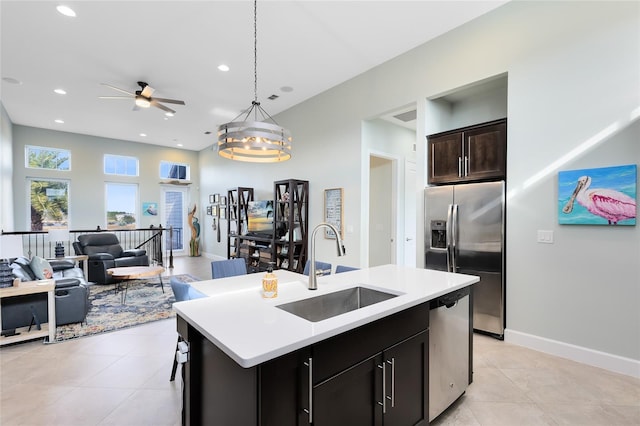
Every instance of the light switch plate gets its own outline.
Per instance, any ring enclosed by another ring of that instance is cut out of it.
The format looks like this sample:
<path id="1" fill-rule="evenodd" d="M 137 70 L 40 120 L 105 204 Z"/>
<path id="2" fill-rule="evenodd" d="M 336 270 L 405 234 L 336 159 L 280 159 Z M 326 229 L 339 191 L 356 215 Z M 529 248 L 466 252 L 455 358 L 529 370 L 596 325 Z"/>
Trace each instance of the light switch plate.
<path id="1" fill-rule="evenodd" d="M 553 244 L 553 231 L 549 230 L 538 230 L 537 233 L 537 241 L 538 243 L 542 243 Z"/>

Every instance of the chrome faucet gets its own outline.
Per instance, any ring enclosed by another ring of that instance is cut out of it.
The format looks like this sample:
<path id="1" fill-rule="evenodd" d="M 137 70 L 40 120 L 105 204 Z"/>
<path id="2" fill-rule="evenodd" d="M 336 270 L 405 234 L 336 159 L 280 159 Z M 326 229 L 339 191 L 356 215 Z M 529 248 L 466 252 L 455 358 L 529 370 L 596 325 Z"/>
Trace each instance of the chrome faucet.
<path id="1" fill-rule="evenodd" d="M 315 250 L 315 237 L 319 229 L 323 227 L 326 227 L 332 230 L 336 236 L 336 242 L 337 246 L 338 256 L 342 256 L 345 255 L 345 248 L 339 232 L 334 225 L 324 222 L 317 225 L 313 230 L 311 237 L 310 259 L 309 278 L 309 284 L 308 286 L 309 290 L 317 290 L 317 276 Z"/>

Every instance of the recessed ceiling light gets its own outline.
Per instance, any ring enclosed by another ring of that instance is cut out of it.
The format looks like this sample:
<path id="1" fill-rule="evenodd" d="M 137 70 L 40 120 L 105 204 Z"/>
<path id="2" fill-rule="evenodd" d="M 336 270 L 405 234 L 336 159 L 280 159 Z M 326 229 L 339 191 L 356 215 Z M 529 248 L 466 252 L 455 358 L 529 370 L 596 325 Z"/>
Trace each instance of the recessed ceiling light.
<path id="1" fill-rule="evenodd" d="M 165 115 L 165 116 L 169 117 L 173 117 L 175 114 L 170 112 L 166 112 Z"/>
<path id="2" fill-rule="evenodd" d="M 55 123 L 61 124 L 64 124 L 64 121 L 60 119 L 56 119 L 55 121 L 54 119 Z"/>
<path id="3" fill-rule="evenodd" d="M 179 147 L 183 147 L 183 144 L 182 143 L 178 143 L 177 146 Z"/>
<path id="4" fill-rule="evenodd" d="M 226 72 L 230 70 L 229 66 L 224 64 L 222 64 L 218 66 L 218 69 L 221 71 Z"/>
<path id="5" fill-rule="evenodd" d="M 140 133 L 141 138 L 142 137 L 146 137 L 148 135 L 144 133 Z"/>
<path id="6" fill-rule="evenodd" d="M 67 94 L 67 92 L 63 89 L 57 88 L 59 89 L 55 89 L 54 92 L 58 94 L 63 95 Z"/>
<path id="7" fill-rule="evenodd" d="M 2 79 L 3 81 L 8 83 L 17 85 L 21 85 L 22 83 L 21 81 L 11 77 L 3 77 Z"/>
<path id="8" fill-rule="evenodd" d="M 293 88 L 289 86 L 284 86 L 279 89 L 283 92 L 289 93 L 287 92 L 292 92 L 293 90 Z"/>
<path id="9" fill-rule="evenodd" d="M 56 7 L 57 11 L 62 14 L 69 17 L 76 17 L 76 14 L 74 10 L 67 6 L 63 5 L 60 5 Z"/>

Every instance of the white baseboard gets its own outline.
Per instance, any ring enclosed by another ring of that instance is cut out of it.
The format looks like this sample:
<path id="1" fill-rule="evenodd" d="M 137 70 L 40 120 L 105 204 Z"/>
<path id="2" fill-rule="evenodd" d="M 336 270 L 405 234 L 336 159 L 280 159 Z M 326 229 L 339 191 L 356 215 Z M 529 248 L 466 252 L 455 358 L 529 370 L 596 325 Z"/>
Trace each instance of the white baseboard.
<path id="1" fill-rule="evenodd" d="M 525 347 L 552 355 L 582 363 L 633 377 L 640 378 L 640 361 L 624 357 L 566 343 L 545 338 L 513 330 L 505 329 L 504 338 L 505 342 Z"/>

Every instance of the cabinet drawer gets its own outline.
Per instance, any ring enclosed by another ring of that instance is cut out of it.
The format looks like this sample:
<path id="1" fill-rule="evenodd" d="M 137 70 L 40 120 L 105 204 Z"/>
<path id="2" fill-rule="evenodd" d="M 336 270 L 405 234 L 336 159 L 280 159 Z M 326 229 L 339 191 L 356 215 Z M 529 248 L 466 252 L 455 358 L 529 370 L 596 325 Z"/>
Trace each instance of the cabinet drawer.
<path id="1" fill-rule="evenodd" d="M 312 349 L 314 366 L 314 384 L 316 384 L 388 347 L 429 328 L 429 303 L 424 303 L 417 306 L 381 319 L 353 330 L 331 338 L 313 345 Z"/>

